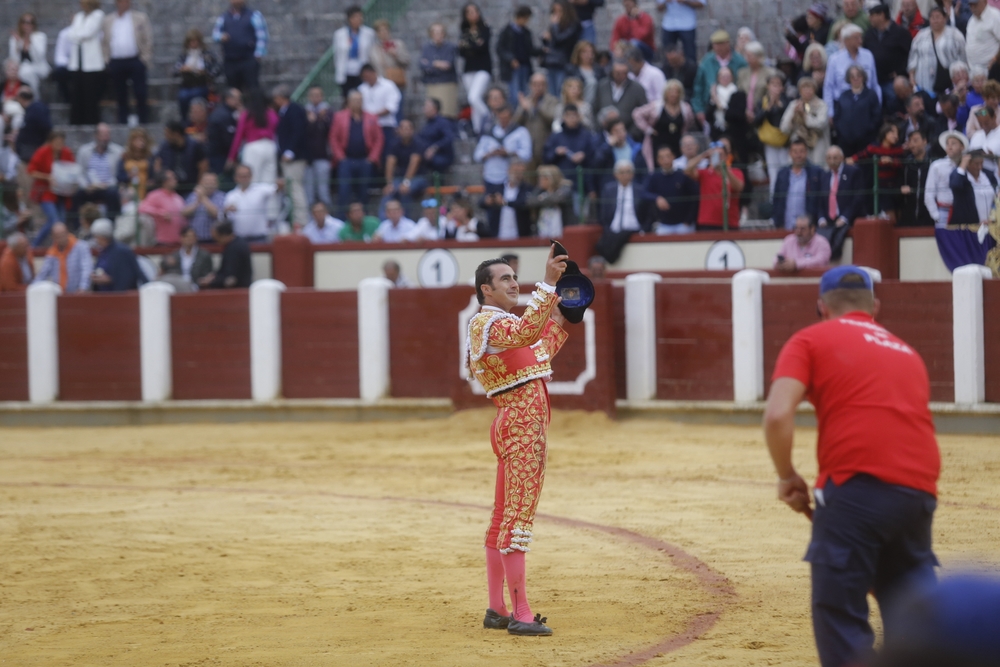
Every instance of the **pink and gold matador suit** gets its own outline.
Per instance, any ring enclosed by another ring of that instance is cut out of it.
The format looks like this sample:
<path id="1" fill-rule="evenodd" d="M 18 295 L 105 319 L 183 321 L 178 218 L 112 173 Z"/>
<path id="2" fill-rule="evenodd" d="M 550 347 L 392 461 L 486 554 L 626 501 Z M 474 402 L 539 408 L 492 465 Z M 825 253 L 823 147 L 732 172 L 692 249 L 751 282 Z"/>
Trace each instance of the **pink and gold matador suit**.
<path id="1" fill-rule="evenodd" d="M 553 287 L 539 282 L 522 317 L 486 305 L 470 320 L 468 343 L 470 372 L 496 404 L 498 412 L 491 429 L 491 443 L 498 460 L 495 499 L 491 523 L 486 535 L 486 546 L 505 554 L 517 551 L 527 552 L 532 538 L 532 526 L 544 478 L 546 458 L 546 433 L 550 418 L 549 398 L 545 382 L 550 379 L 552 371 L 550 362 L 567 339 L 567 332 L 549 318 L 558 301 Z"/>

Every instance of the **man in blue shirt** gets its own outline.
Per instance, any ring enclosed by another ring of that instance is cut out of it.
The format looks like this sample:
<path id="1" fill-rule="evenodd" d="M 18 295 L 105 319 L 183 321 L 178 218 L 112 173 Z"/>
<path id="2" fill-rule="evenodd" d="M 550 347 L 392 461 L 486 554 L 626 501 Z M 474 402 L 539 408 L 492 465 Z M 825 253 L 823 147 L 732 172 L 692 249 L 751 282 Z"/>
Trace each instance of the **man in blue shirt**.
<path id="1" fill-rule="evenodd" d="M 230 0 L 230 10 L 218 18 L 213 29 L 212 37 L 214 42 L 222 44 L 224 60 L 224 69 L 227 85 L 244 91 L 249 88 L 259 87 L 259 76 L 260 60 L 266 55 L 269 38 L 267 25 L 261 13 L 246 6 L 246 0 Z"/>
<path id="2" fill-rule="evenodd" d="M 386 184 L 383 190 L 383 197 L 378 216 L 384 217 L 385 204 L 391 199 L 398 199 L 408 213 L 411 212 L 413 201 L 419 199 L 428 185 L 422 166 L 425 145 L 416 137 L 412 121 L 405 119 L 399 123 L 396 134 L 386 151 L 385 174 Z"/>
<path id="3" fill-rule="evenodd" d="M 544 147 L 543 155 L 544 163 L 558 166 L 567 180 L 577 183 L 577 167 L 586 167 L 596 150 L 597 143 L 593 134 L 587 129 L 581 126 L 581 119 L 576 105 L 567 103 L 562 116 L 562 126 L 563 130 L 550 136 Z"/>
<path id="4" fill-rule="evenodd" d="M 678 41 L 682 42 L 685 57 L 688 61 L 697 62 L 695 35 L 697 22 L 696 10 L 705 7 L 707 0 L 657 0 L 657 8 L 663 15 L 661 26 L 661 49 L 670 50 Z"/>
<path id="5" fill-rule="evenodd" d="M 415 137 L 426 147 L 423 156 L 425 167 L 430 171 L 443 173 L 447 171 L 454 161 L 454 133 L 451 120 L 440 116 L 441 102 L 434 98 L 426 98 L 424 106 L 425 125 Z"/>
<path id="6" fill-rule="evenodd" d="M 94 271 L 91 277 L 91 283 L 95 291 L 104 292 L 116 292 L 134 290 L 147 281 L 140 268 L 136 256 L 128 246 L 114 240 L 112 223 L 108 220 L 97 220 L 91 228 L 94 246 L 98 251 Z"/>
<path id="7" fill-rule="evenodd" d="M 823 214 L 822 192 L 824 183 L 822 169 L 808 162 L 809 148 L 802 139 L 794 139 L 789 151 L 792 164 L 779 169 L 774 189 L 772 219 L 776 228 L 791 230 L 795 228 L 795 220 L 804 215 L 816 222 Z"/>
<path id="8" fill-rule="evenodd" d="M 697 183 L 686 175 L 684 171 L 674 168 L 674 155 L 670 146 L 663 146 L 657 152 L 656 158 L 658 169 L 649 176 L 642 193 L 642 198 L 650 206 L 655 222 L 655 230 L 657 234 L 675 234 L 694 233 L 696 229 L 695 222 L 698 211 L 699 188 Z"/>

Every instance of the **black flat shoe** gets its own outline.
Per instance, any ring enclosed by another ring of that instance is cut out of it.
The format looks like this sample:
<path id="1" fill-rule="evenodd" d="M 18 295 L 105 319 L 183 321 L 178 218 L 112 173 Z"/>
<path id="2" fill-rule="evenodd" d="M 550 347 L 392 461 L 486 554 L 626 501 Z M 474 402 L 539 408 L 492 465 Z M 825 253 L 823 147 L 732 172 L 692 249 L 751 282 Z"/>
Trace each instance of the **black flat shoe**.
<path id="1" fill-rule="evenodd" d="M 511 617 L 507 629 L 508 633 L 512 635 L 523 636 L 551 636 L 553 633 L 551 629 L 545 625 L 547 618 L 540 617 L 540 614 L 536 614 L 532 622 L 522 622 Z"/>
<path id="2" fill-rule="evenodd" d="M 483 623 L 483 627 L 487 629 L 507 629 L 511 621 L 511 617 L 501 615 L 489 608 L 487 608 Z"/>

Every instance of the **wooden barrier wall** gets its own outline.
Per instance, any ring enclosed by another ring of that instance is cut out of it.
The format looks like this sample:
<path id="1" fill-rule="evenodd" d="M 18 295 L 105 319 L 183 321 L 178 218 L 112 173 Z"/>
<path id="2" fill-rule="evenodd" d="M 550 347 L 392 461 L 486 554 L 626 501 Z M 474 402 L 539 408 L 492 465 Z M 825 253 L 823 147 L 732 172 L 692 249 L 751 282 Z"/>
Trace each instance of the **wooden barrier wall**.
<path id="1" fill-rule="evenodd" d="M 57 302 L 57 311 L 59 338 L 59 399 L 70 401 L 137 401 L 142 399 L 141 381 L 138 292 L 116 294 L 76 294 L 59 296 Z"/>
<path id="2" fill-rule="evenodd" d="M 457 286 L 442 289 L 406 290 L 390 290 L 389 297 L 391 393 L 392 397 L 446 397 L 452 394 L 458 375 L 458 363 L 459 335 L 458 314 L 466 308 L 475 292 L 472 286 Z"/>
<path id="3" fill-rule="evenodd" d="M 772 376 L 780 350 L 790 337 L 799 330 L 817 322 L 816 303 L 818 291 L 818 284 L 782 284 L 764 284 L 763 289 L 763 333 L 765 397 L 769 390 Z"/>
<path id="4" fill-rule="evenodd" d="M 876 285 L 875 291 L 881 305 L 877 321 L 910 345 L 923 358 L 929 374 L 932 401 L 954 402 L 954 377 L 952 287 L 951 283 L 886 282 Z"/>
<path id="5" fill-rule="evenodd" d="M 950 402 L 954 400 L 954 372 L 952 326 L 952 288 L 950 283 L 903 283 L 890 281 L 877 284 L 875 290 L 882 305 L 877 321 L 912 346 L 922 357 L 928 369 L 932 401 Z M 763 296 L 765 390 L 769 388 L 771 378 L 781 347 L 798 330 L 819 321 L 816 310 L 818 292 L 816 284 L 764 284 Z"/>
<path id="6" fill-rule="evenodd" d="M 281 304 L 282 362 L 282 385 L 284 398 L 359 398 L 358 317 L 358 301 L 356 292 L 319 292 L 308 289 L 291 289 L 282 294 Z"/>
<path id="7" fill-rule="evenodd" d="M 984 295 L 984 325 L 986 388 L 985 401 L 993 403 L 1000 403 L 1000 280 L 986 280 L 983 285 Z"/>
<path id="8" fill-rule="evenodd" d="M 612 332 L 614 348 L 615 379 L 616 397 L 620 399 L 627 399 L 627 370 L 626 347 L 625 300 L 625 287 L 612 285 L 611 289 L 612 301 Z"/>
<path id="9" fill-rule="evenodd" d="M 171 299 L 173 394 L 174 399 L 251 399 L 249 332 L 249 303 L 248 290 L 227 290 L 225 291 L 174 295 Z"/>
<path id="10" fill-rule="evenodd" d="M 28 385 L 27 344 L 25 294 L 0 294 L 0 401 L 25 401 L 29 400 Z"/>
<path id="11" fill-rule="evenodd" d="M 683 280 L 661 282 L 656 285 L 657 357 L 657 398 L 664 400 L 733 400 L 732 327 L 732 312 L 731 283 L 726 281 Z"/>

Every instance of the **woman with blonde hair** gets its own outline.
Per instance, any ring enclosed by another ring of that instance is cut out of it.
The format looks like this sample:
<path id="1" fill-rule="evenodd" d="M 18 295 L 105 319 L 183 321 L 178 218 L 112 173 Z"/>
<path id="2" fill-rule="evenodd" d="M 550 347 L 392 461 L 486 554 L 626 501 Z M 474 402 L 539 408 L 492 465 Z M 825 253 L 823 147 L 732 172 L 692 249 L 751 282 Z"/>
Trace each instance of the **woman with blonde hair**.
<path id="1" fill-rule="evenodd" d="M 407 70 L 411 62 L 411 58 L 405 43 L 400 40 L 393 39 L 389 21 L 381 18 L 373 23 L 377 39 L 372 45 L 369 55 L 369 61 L 375 69 L 378 75 L 392 81 L 400 90 L 401 98 L 397 120 L 401 120 L 404 113 L 403 98 L 407 84 Z"/>
<path id="2" fill-rule="evenodd" d="M 596 94 L 596 89 L 599 81 L 607 76 L 606 72 L 597 62 L 597 53 L 593 44 L 585 40 L 580 40 L 575 46 L 570 59 L 570 65 L 567 69 L 568 76 L 575 77 L 582 81 L 584 89 L 582 98 L 591 106 L 592 112 Z"/>
<path id="3" fill-rule="evenodd" d="M 100 0 L 80 0 L 81 11 L 76 14 L 69 29 L 68 37 L 72 47 L 68 67 L 71 95 L 70 123 L 74 125 L 95 125 L 100 122 L 99 103 L 103 92 L 106 66 L 102 44 L 102 25 L 105 14 L 100 8 Z"/>
<path id="4" fill-rule="evenodd" d="M 817 97 L 822 98 L 826 72 L 828 56 L 826 49 L 821 44 L 813 43 L 808 46 L 803 54 L 802 67 L 803 73 L 811 77 L 816 87 L 816 93 Z M 832 99 L 829 103 L 833 103 Z"/>
<path id="5" fill-rule="evenodd" d="M 562 115 L 564 108 L 568 105 L 576 105 L 580 117 L 582 126 L 589 131 L 594 131 L 594 122 L 592 106 L 583 98 L 584 88 L 582 81 L 574 77 L 568 77 L 563 83 L 560 101 L 556 108 L 552 126 L 553 132 L 562 132 Z"/>
<path id="6" fill-rule="evenodd" d="M 42 32 L 36 30 L 37 22 L 34 13 L 25 13 L 20 16 L 17 28 L 12 34 L 9 41 L 9 58 L 19 63 L 19 80 L 32 87 L 36 97 L 40 97 L 39 85 L 41 80 L 47 78 L 51 71 L 47 58 L 47 36 Z"/>
<path id="7" fill-rule="evenodd" d="M 654 159 L 660 148 L 669 146 L 675 155 L 681 155 L 680 145 L 681 139 L 685 134 L 696 129 L 696 119 L 692 108 L 684 99 L 685 94 L 683 85 L 678 79 L 671 79 L 666 82 L 662 98 L 632 110 L 632 117 L 637 127 L 646 134 L 641 149 L 648 169 L 652 172 L 656 167 Z"/>
<path id="8" fill-rule="evenodd" d="M 827 104 L 818 95 L 817 83 L 810 77 L 804 76 L 798 82 L 799 99 L 790 103 L 781 118 L 780 130 L 789 136 L 791 141 L 802 139 L 810 150 L 809 161 L 822 167 L 825 163 L 826 153 L 830 145 L 830 133 Z"/>
<path id="9" fill-rule="evenodd" d="M 221 73 L 221 68 L 215 56 L 205 48 L 204 37 L 198 29 L 192 28 L 185 34 L 184 49 L 175 63 L 174 74 L 180 77 L 181 81 L 178 93 L 178 102 L 182 120 L 187 120 L 190 102 L 197 98 L 208 99 L 211 87 L 215 79 Z"/>
<path id="10" fill-rule="evenodd" d="M 429 41 L 424 44 L 421 54 L 420 66 L 427 99 L 437 99 L 440 103 L 440 113 L 443 117 L 454 119 L 458 114 L 457 93 L 457 77 L 455 65 L 457 52 L 456 44 L 446 41 L 446 27 L 440 23 L 433 23 L 428 30 Z"/>
<path id="11" fill-rule="evenodd" d="M 578 223 L 574 209 L 572 184 L 565 180 L 559 167 L 551 165 L 541 165 L 537 171 L 538 186 L 528 197 L 526 206 L 536 211 L 537 236 L 541 238 L 558 238 L 562 236 L 564 227 Z"/>
<path id="12" fill-rule="evenodd" d="M 124 152 L 119 163 L 117 179 L 121 188 L 135 188 L 138 202 L 145 198 L 149 173 L 149 163 L 152 153 L 152 142 L 144 127 L 133 128 L 129 133 Z"/>

